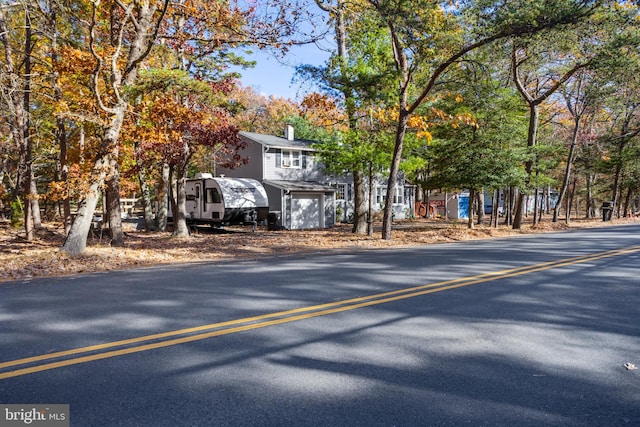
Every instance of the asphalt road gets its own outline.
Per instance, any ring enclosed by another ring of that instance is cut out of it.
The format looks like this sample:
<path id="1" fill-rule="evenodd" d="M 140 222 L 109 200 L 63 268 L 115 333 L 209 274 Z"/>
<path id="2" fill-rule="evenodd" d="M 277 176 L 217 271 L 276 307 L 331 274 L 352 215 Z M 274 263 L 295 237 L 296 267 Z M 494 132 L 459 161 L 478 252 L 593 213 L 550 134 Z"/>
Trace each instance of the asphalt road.
<path id="1" fill-rule="evenodd" d="M 626 370 L 624 363 L 640 364 L 640 225 L 624 226 L 403 249 L 364 251 L 359 253 L 267 258 L 262 260 L 153 268 L 0 284 L 0 404 L 70 404 L 71 426 L 558 426 L 595 426 L 640 425 L 640 370 Z"/>

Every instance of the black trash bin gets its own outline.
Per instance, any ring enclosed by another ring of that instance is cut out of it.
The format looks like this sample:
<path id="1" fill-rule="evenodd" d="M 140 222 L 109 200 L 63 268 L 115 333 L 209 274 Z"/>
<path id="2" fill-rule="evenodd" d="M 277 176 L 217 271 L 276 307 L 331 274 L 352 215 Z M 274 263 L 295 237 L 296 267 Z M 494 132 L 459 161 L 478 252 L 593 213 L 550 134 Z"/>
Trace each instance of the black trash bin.
<path id="1" fill-rule="evenodd" d="M 601 208 L 602 209 L 602 213 L 603 221 L 610 221 L 612 217 L 612 215 L 614 208 L 614 203 L 611 201 L 604 201 Z"/>
<path id="2" fill-rule="evenodd" d="M 271 211 L 268 213 L 267 222 L 267 229 L 270 231 L 277 231 L 281 229 L 282 227 L 281 212 L 279 211 Z"/>

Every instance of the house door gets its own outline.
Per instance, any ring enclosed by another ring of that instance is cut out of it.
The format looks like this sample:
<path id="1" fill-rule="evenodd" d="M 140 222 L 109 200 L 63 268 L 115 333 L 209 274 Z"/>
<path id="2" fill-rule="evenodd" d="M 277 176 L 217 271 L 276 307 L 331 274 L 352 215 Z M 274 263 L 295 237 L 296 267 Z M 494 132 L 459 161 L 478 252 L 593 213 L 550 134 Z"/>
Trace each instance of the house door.
<path id="1" fill-rule="evenodd" d="M 323 216 L 322 195 L 318 194 L 296 193 L 292 193 L 291 206 L 291 229 L 314 228 L 322 228 L 323 222 Z"/>

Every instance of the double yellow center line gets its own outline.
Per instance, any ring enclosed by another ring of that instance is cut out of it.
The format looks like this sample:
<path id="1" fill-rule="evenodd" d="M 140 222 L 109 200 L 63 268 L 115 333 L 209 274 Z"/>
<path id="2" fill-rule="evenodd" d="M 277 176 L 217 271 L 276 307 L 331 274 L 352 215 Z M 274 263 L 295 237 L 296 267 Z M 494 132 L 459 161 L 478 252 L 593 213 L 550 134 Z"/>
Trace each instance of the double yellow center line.
<path id="1" fill-rule="evenodd" d="M 618 249 L 543 263 L 519 267 L 412 287 L 328 303 L 205 325 L 127 339 L 3 362 L 0 362 L 0 380 L 63 367 L 197 341 L 219 336 L 277 325 L 406 299 L 419 296 L 526 274 L 628 254 L 640 251 L 640 245 L 626 248 Z"/>

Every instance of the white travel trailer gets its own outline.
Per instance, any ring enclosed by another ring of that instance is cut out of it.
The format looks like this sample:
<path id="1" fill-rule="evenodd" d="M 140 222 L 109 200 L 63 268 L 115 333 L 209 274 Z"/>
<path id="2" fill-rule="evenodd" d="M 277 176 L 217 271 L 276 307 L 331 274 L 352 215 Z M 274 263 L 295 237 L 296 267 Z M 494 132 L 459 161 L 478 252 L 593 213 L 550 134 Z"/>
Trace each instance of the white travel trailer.
<path id="1" fill-rule="evenodd" d="M 269 203 L 265 189 L 258 180 L 247 178 L 237 178 L 215 177 L 208 173 L 200 173 L 191 179 L 187 179 L 185 184 L 186 200 L 186 218 L 188 224 L 209 224 L 214 226 L 246 224 L 255 224 L 268 219 Z"/>

